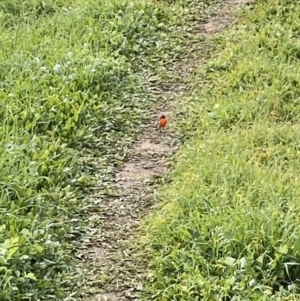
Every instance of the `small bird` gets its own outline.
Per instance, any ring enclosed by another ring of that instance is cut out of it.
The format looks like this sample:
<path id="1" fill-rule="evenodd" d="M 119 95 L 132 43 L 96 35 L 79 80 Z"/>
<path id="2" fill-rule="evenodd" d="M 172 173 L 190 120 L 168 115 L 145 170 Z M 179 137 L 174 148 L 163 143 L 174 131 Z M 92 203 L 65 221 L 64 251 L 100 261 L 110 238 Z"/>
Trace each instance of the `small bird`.
<path id="1" fill-rule="evenodd" d="M 167 123 L 167 119 L 165 115 L 161 115 L 158 123 L 158 127 L 161 132 L 161 129 L 165 127 Z"/>

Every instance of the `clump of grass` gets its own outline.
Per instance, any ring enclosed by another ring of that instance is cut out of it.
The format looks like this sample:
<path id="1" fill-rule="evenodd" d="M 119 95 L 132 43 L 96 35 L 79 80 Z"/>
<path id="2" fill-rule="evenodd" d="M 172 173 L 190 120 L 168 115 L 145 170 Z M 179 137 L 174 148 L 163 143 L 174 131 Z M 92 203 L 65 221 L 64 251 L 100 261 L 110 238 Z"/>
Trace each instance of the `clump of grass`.
<path id="1" fill-rule="evenodd" d="M 177 26 L 182 24 L 180 11 L 175 14 L 175 5 L 159 5 L 146 1 L 70 1 L 4 0 L 0 5 L 1 44 L 0 61 L 0 166 L 0 181 L 1 185 L 0 210 L 2 217 L 0 224 L 0 300 L 61 300 L 69 295 L 70 291 L 81 286 L 80 265 L 74 260 L 74 253 L 86 230 L 88 209 L 97 207 L 85 192 L 92 186 L 101 192 L 101 197 L 111 193 L 111 168 L 126 155 L 125 148 L 135 137 L 149 117 L 149 111 L 158 100 L 148 93 L 148 82 L 140 75 L 146 70 L 162 68 L 172 56 L 181 52 L 175 47 L 180 39 Z"/>
<path id="2" fill-rule="evenodd" d="M 181 101 L 178 112 L 186 117 L 180 123 L 182 134 L 188 139 L 176 157 L 176 165 L 171 186 L 161 195 L 166 201 L 162 209 L 153 215 L 148 222 L 148 250 L 153 256 L 151 263 L 151 281 L 146 290 L 146 299 L 167 300 L 299 300 L 300 246 L 299 217 L 299 168 L 299 80 L 300 66 L 298 46 L 299 25 L 296 20 L 300 13 L 298 1 L 286 1 L 265 1 L 255 4 L 254 9 L 248 11 L 234 28 L 215 37 L 221 52 L 200 68 L 193 79 L 195 87 L 193 95 Z"/>

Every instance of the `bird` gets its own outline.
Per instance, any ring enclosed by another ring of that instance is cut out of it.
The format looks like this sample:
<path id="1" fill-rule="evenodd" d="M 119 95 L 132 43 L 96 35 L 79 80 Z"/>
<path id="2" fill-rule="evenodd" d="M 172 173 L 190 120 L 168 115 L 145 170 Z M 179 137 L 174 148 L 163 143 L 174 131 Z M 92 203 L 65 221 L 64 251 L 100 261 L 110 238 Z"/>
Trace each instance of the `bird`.
<path id="1" fill-rule="evenodd" d="M 167 123 L 167 119 L 165 115 L 161 115 L 158 123 L 158 127 L 161 132 L 161 129 L 165 127 Z"/>

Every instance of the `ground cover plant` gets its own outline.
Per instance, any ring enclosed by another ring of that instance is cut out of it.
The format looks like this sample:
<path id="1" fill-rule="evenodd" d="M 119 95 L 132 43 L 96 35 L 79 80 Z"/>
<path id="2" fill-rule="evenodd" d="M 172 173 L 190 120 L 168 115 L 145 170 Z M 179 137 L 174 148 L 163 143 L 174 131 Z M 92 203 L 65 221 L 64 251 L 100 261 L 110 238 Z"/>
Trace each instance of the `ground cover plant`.
<path id="1" fill-rule="evenodd" d="M 299 300 L 300 251 L 299 204 L 299 153 L 300 128 L 299 123 L 299 85 L 300 81 L 299 40 L 300 29 L 299 24 L 300 8 L 297 0 L 276 0 L 272 1 L 258 1 L 245 12 L 239 22 L 230 30 L 217 35 L 213 38 L 219 49 L 205 65 L 199 67 L 193 78 L 194 91 L 192 96 L 178 101 L 177 112 L 180 120 L 179 127 L 186 142 L 176 156 L 175 168 L 170 187 L 161 192 L 162 208 L 148 219 L 145 228 L 148 233 L 147 250 L 152 255 L 150 281 L 146 289 L 145 299 L 168 300 Z"/>
<path id="2" fill-rule="evenodd" d="M 0 209 L 1 214 L 0 231 L 0 300 L 61 300 L 83 284 L 81 265 L 73 256 L 85 234 L 88 215 L 100 205 L 89 199 L 88 188 L 98 189 L 98 199 L 114 193 L 109 185 L 112 178 L 111 170 L 126 156 L 126 147 L 136 136 L 149 116 L 149 112 L 156 100 L 147 90 L 147 86 L 140 74 L 151 69 L 162 70 L 169 58 L 168 53 L 176 54 L 180 53 L 175 35 L 176 27 L 182 20 L 178 17 L 182 12 L 173 8 L 171 3 L 167 5 L 145 1 L 56 1 L 44 2 L 33 0 L 26 1 L 6 0 L 0 3 L 1 44 L 0 59 L 0 114 L 1 118 L 0 143 L 0 180 L 1 186 Z"/>

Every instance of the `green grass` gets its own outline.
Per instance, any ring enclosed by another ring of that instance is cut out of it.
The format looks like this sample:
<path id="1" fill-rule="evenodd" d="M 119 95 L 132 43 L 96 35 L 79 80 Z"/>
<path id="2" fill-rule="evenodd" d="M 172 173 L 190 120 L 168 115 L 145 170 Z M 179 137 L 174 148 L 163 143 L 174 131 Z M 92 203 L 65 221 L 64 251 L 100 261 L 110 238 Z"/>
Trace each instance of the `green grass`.
<path id="1" fill-rule="evenodd" d="M 86 235 L 88 222 L 93 210 L 99 210 L 99 201 L 115 192 L 111 190 L 112 170 L 126 157 L 126 148 L 141 130 L 150 117 L 149 113 L 160 101 L 148 91 L 149 85 L 142 74 L 164 74 L 166 64 L 182 52 L 179 41 L 184 33 L 184 11 L 180 9 L 180 3 L 117 0 L 113 1 L 68 1 L 6 0 L 0 2 L 0 45 L 0 181 L 1 185 L 0 210 L 2 218 L 0 224 L 0 300 L 60 300 L 69 295 L 72 290 L 82 292 L 83 277 L 80 263 L 75 260 L 74 253 Z M 89 192 L 89 188 L 97 189 L 97 201 Z"/>
<path id="2" fill-rule="evenodd" d="M 299 276 L 300 272 L 300 146 L 300 46 L 299 42 L 300 30 L 299 22 L 300 10 L 298 1 L 292 0 L 257 1 L 253 10 L 246 10 L 235 27 L 214 37 L 218 50 L 204 66 L 200 66 L 193 77 L 194 93 L 189 97 L 177 102 L 179 121 L 178 125 L 185 142 L 175 158 L 175 167 L 172 177 L 172 184 L 161 192 L 162 208 L 151 216 L 146 224 L 148 233 L 147 250 L 152 255 L 150 281 L 146 287 L 145 299 L 186 301 L 203 300 L 300 300 Z"/>

